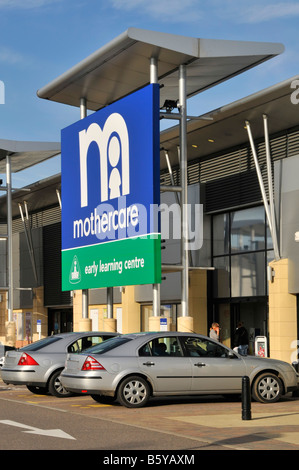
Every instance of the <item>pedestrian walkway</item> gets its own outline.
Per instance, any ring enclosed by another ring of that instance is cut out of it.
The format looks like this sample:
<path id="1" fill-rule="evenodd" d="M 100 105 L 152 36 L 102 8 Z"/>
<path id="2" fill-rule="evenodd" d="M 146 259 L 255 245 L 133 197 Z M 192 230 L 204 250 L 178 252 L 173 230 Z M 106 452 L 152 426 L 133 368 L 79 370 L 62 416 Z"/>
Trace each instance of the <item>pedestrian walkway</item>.
<path id="1" fill-rule="evenodd" d="M 299 397 L 294 397 L 290 394 L 284 397 L 278 403 L 268 404 L 251 402 L 251 420 L 242 420 L 242 401 L 218 396 L 209 396 L 161 398 L 153 398 L 146 407 L 138 409 L 131 409 L 118 405 L 101 405 L 88 396 L 80 396 L 61 399 L 50 396 L 42 396 L 31 394 L 26 387 L 20 386 L 6 385 L 0 381 L 0 398 L 6 396 L 11 400 L 24 401 L 33 405 L 51 407 L 75 414 L 83 414 L 91 419 L 97 419 L 136 427 L 141 429 L 152 430 L 161 433 L 161 440 L 164 434 L 190 439 L 190 448 L 185 450 L 299 450 Z"/>
<path id="2" fill-rule="evenodd" d="M 200 450 L 218 449 L 235 450 L 299 450 L 299 399 L 288 396 L 278 403 L 267 405 L 254 402 L 251 406 L 251 420 L 242 420 L 242 405 L 240 401 L 225 400 L 221 397 L 200 397 L 181 400 L 166 399 L 152 400 L 152 405 L 140 410 L 130 410 L 121 408 L 117 409 L 117 420 L 149 429 L 153 429 L 195 439 L 200 443 Z M 107 409 L 104 414 L 108 413 Z"/>

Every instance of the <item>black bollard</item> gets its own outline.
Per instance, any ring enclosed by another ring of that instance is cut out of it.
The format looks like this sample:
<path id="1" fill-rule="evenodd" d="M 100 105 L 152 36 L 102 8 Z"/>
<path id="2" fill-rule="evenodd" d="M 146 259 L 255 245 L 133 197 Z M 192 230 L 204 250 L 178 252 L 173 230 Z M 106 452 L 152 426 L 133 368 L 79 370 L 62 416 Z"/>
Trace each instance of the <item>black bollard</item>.
<path id="1" fill-rule="evenodd" d="M 250 381 L 248 376 L 244 376 L 242 379 L 242 420 L 251 420 L 251 396 L 250 385 Z"/>

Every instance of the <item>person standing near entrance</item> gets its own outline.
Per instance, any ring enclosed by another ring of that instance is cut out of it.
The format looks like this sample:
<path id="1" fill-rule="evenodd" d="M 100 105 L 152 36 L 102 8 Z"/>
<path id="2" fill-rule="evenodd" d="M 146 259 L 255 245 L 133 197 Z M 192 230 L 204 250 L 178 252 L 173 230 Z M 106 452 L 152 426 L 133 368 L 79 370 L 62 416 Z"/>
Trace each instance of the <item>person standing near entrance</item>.
<path id="1" fill-rule="evenodd" d="M 242 322 L 238 322 L 236 330 L 234 337 L 234 350 L 240 354 L 241 355 L 247 355 L 249 338 L 248 337 L 248 333 Z"/>
<path id="2" fill-rule="evenodd" d="M 219 342 L 219 324 L 215 322 L 211 324 L 211 326 L 209 335 L 211 339 L 215 340 Z"/>

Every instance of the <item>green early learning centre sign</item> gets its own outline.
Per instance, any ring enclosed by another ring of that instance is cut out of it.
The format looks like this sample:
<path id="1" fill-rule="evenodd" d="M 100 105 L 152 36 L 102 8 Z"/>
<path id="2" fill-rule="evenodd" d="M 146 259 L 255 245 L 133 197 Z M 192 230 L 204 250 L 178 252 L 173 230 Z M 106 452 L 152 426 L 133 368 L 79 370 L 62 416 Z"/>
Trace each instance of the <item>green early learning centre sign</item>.
<path id="1" fill-rule="evenodd" d="M 105 287 L 161 283 L 161 243 L 159 213 L 155 208 L 159 207 L 160 199 L 159 101 L 159 85 L 154 84 L 147 87 L 113 104 L 94 113 L 62 130 L 61 142 L 62 188 L 62 290 L 88 289 Z"/>

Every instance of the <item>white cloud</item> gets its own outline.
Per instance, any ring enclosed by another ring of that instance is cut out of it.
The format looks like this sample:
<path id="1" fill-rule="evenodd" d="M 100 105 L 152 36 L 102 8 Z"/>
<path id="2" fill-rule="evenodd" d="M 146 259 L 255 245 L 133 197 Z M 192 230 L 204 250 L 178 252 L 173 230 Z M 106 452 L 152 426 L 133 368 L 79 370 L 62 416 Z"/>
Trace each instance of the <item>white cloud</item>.
<path id="1" fill-rule="evenodd" d="M 156 20 L 173 22 L 194 21 L 216 18 L 220 18 L 229 20 L 234 23 L 257 23 L 266 22 L 277 19 L 281 19 L 299 16 L 299 5 L 298 0 L 285 2 L 272 0 L 265 0 L 261 1 L 255 0 L 248 2 L 248 0 L 210 0 L 206 2 L 202 0 L 112 0 L 109 4 L 113 9 L 148 15 Z"/>
<path id="2" fill-rule="evenodd" d="M 253 0 L 249 2 L 246 0 L 211 0 L 210 6 L 214 11 L 216 15 L 232 21 L 236 23 L 242 23 L 253 24 L 272 21 L 278 19 L 293 18 L 299 16 L 299 5 L 298 1 L 287 1 L 287 2 L 272 0 L 265 0 L 261 1 Z"/>
<path id="3" fill-rule="evenodd" d="M 111 0 L 110 6 L 118 10 L 122 10 L 137 13 L 143 13 L 161 21 L 179 22 L 184 21 L 198 21 L 202 16 L 200 6 L 201 2 L 197 0 L 127 0 Z"/>
<path id="4" fill-rule="evenodd" d="M 22 63 L 24 62 L 24 57 L 10 48 L 4 46 L 0 46 L 0 63 L 12 65 Z"/>
<path id="5" fill-rule="evenodd" d="M 259 3 L 246 8 L 241 12 L 240 19 L 242 22 L 251 23 L 256 23 L 265 22 L 277 19 L 281 19 L 290 17 L 294 17 L 299 15 L 299 6 L 298 2 L 280 2 L 276 3 L 272 3 L 263 6 Z"/>
<path id="6" fill-rule="evenodd" d="M 0 9 L 13 9 L 17 8 L 26 9 L 38 8 L 55 2 L 62 1 L 60 0 L 0 0 Z"/>

